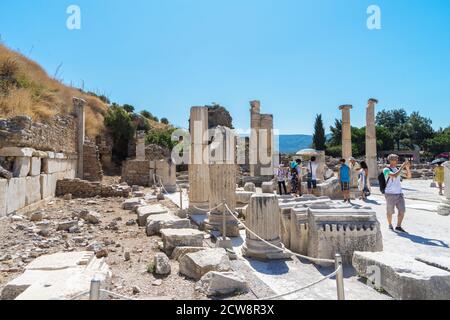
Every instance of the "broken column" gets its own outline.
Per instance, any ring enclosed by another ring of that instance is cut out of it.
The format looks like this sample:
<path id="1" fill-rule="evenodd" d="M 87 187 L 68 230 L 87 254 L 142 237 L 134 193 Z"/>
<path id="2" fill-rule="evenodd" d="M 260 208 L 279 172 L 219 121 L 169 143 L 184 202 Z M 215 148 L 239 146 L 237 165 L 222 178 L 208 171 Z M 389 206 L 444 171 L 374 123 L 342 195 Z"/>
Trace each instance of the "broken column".
<path id="1" fill-rule="evenodd" d="M 210 157 L 209 174 L 210 178 L 209 203 L 209 207 L 213 209 L 208 213 L 208 217 L 204 224 L 208 230 L 218 230 L 223 236 L 224 220 L 225 219 L 226 236 L 231 237 L 235 237 L 239 236 L 239 227 L 238 222 L 223 205 L 219 205 L 225 202 L 231 211 L 235 213 L 236 205 L 236 179 L 235 149 L 235 134 L 231 129 L 224 127 L 218 127 L 214 129 L 214 141 L 210 146 Z"/>
<path id="2" fill-rule="evenodd" d="M 445 178 L 445 189 L 444 194 L 446 198 L 438 207 L 438 213 L 441 215 L 445 216 L 449 216 L 450 214 L 450 161 L 449 161 L 445 163 L 444 162 Z"/>
<path id="3" fill-rule="evenodd" d="M 352 105 L 343 105 L 338 108 L 342 111 L 342 158 L 346 159 L 348 162 L 348 160 L 352 155 L 352 148 L 351 129 L 350 114 L 350 110 L 353 108 Z"/>
<path id="4" fill-rule="evenodd" d="M 281 242 L 280 233 L 280 213 L 277 196 L 274 194 L 256 194 L 251 197 L 249 206 L 247 210 L 246 221 L 247 227 L 263 239 L 274 246 L 271 246 L 264 242 L 254 235 L 247 231 L 246 240 L 242 250 L 245 257 L 267 260 L 278 259 L 285 259 L 290 257 L 290 255 L 284 252 L 284 246 Z M 277 250 L 275 247 L 281 248 Z"/>
<path id="5" fill-rule="evenodd" d="M 137 132 L 136 151 L 136 160 L 145 161 L 145 131 L 139 131 Z"/>
<path id="6" fill-rule="evenodd" d="M 369 170 L 369 179 L 372 181 L 377 179 L 378 174 L 377 151 L 377 142 L 375 120 L 375 107 L 378 102 L 376 99 L 369 99 L 366 111 L 366 162 L 368 166 Z"/>
<path id="7" fill-rule="evenodd" d="M 250 175 L 253 177 L 264 175 L 273 175 L 273 162 L 274 158 L 273 143 L 273 115 L 269 114 L 260 114 L 260 101 L 256 100 L 250 102 L 251 108 L 250 110 L 251 114 L 251 129 L 249 153 L 250 161 Z"/>
<path id="8" fill-rule="evenodd" d="M 84 179 L 84 168 L 83 164 L 84 158 L 84 152 L 83 152 L 85 137 L 85 107 L 86 101 L 79 98 L 73 97 L 73 103 L 75 112 L 77 119 L 77 151 L 78 155 L 77 174 L 77 178 Z"/>
<path id="9" fill-rule="evenodd" d="M 208 137 L 207 133 L 208 129 L 208 107 L 192 107 L 190 115 L 190 126 L 191 144 L 189 170 L 189 213 L 200 213 L 197 208 L 205 209 L 209 208 L 209 157 L 207 152 L 208 150 Z"/>

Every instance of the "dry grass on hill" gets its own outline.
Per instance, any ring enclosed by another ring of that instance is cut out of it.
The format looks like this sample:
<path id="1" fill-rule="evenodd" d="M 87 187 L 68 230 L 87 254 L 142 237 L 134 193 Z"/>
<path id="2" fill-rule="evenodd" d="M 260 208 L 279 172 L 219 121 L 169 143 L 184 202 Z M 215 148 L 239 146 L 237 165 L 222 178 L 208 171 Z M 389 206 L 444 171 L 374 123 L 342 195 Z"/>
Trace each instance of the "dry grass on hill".
<path id="1" fill-rule="evenodd" d="M 87 136 L 94 137 L 105 129 L 103 119 L 108 107 L 105 103 L 96 97 L 85 94 L 75 88 L 67 86 L 60 82 L 48 76 L 44 69 L 35 62 L 12 50 L 0 44 L 0 117 L 8 117 L 18 115 L 26 115 L 30 116 L 35 120 L 46 120 L 57 114 L 67 114 L 71 112 L 73 107 L 72 100 L 73 96 L 81 97 L 87 101 L 86 115 Z"/>

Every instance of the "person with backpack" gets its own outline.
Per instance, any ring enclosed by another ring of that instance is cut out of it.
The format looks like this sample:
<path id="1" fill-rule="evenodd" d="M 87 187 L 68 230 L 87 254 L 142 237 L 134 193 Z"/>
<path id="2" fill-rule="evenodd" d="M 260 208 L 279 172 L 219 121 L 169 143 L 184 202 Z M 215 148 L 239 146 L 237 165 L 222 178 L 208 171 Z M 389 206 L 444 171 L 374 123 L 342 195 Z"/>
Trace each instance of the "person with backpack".
<path id="1" fill-rule="evenodd" d="M 344 199 L 344 203 L 348 201 L 350 204 L 350 167 L 346 164 L 346 160 L 345 159 L 341 159 L 340 161 L 340 165 L 338 173 L 338 175 L 341 187 L 341 190 L 343 194 Z"/>
<path id="2" fill-rule="evenodd" d="M 295 176 L 295 179 L 297 179 L 295 182 L 296 187 L 295 189 L 296 191 L 292 193 L 299 195 L 297 196 L 302 196 L 302 172 L 301 161 L 299 158 L 291 163 L 291 173 L 293 177 Z M 292 177 L 291 183 L 293 184 L 294 182 L 294 178 L 293 179 Z"/>
<path id="3" fill-rule="evenodd" d="M 408 233 L 401 226 L 405 216 L 406 210 L 405 200 L 401 184 L 402 178 L 401 176 L 404 170 L 406 171 L 406 176 L 409 180 L 412 177 L 410 169 L 410 164 L 407 160 L 399 169 L 397 168 L 399 159 L 398 155 L 392 154 L 388 156 L 389 166 L 383 170 L 379 177 L 380 191 L 385 194 L 387 211 L 387 218 L 390 230 L 394 231 L 394 228 L 392 222 L 396 207 L 398 211 L 398 221 L 395 230 L 402 233 Z"/>

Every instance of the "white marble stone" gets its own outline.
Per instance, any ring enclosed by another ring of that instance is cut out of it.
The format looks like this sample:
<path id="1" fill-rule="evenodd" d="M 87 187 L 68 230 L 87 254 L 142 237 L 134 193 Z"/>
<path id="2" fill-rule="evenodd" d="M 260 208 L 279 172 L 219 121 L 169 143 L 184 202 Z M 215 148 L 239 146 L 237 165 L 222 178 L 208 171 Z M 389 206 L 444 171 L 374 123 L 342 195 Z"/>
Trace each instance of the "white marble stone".
<path id="1" fill-rule="evenodd" d="M 13 176 L 16 177 L 26 177 L 30 173 L 31 163 L 31 158 L 29 157 L 16 157 L 14 161 L 13 170 Z"/>

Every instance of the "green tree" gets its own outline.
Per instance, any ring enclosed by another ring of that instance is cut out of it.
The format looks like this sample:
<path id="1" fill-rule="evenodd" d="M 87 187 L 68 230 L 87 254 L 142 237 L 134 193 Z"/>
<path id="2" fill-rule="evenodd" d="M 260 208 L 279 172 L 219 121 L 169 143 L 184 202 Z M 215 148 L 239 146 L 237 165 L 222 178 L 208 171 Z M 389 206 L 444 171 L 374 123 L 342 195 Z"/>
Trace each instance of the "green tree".
<path id="1" fill-rule="evenodd" d="M 326 150 L 326 140 L 325 131 L 321 113 L 316 116 L 314 128 L 313 143 L 313 147 L 318 150 Z"/>
<path id="2" fill-rule="evenodd" d="M 105 125 L 109 130 L 113 138 L 113 154 L 120 160 L 124 160 L 128 155 L 128 146 L 129 142 L 133 137 L 135 133 L 136 128 L 133 123 L 133 120 L 129 113 L 123 108 L 117 105 L 118 104 L 113 104 L 108 110 L 104 120 Z"/>
<path id="3" fill-rule="evenodd" d="M 123 106 L 124 110 L 128 112 L 129 113 L 133 113 L 135 110 L 134 106 L 128 104 L 124 104 Z"/>
<path id="4" fill-rule="evenodd" d="M 401 148 L 401 140 L 409 138 L 410 129 L 408 124 L 409 120 L 409 116 L 404 109 L 396 109 L 387 111 L 383 110 L 378 113 L 376 119 L 376 123 L 378 126 L 382 126 L 386 128 L 391 132 L 397 148 L 399 151 Z"/>
<path id="5" fill-rule="evenodd" d="M 425 144 L 425 140 L 433 138 L 435 132 L 432 127 L 432 123 L 431 119 L 423 117 L 417 112 L 413 112 L 409 117 L 408 126 L 407 125 L 408 131 L 408 139 L 410 139 L 412 147 L 415 145 L 419 146 L 423 149 Z"/>
<path id="6" fill-rule="evenodd" d="M 169 120 L 166 118 L 161 118 L 160 122 L 163 124 L 168 125 L 169 124 Z"/>
<path id="7" fill-rule="evenodd" d="M 152 113 L 146 110 L 142 110 L 140 113 L 142 116 L 148 119 L 152 120 L 154 117 Z"/>
<path id="8" fill-rule="evenodd" d="M 342 144 L 342 120 L 336 119 L 335 118 L 335 122 L 334 126 L 330 126 L 331 136 L 329 140 L 328 141 L 329 146 L 337 146 Z"/>
<path id="9" fill-rule="evenodd" d="M 171 129 L 160 131 L 162 130 L 152 130 L 147 133 L 146 138 L 146 142 L 149 144 L 155 144 L 168 149 L 172 151 L 173 147 L 177 144 L 177 141 L 172 141 L 172 133 L 173 133 L 175 129 L 171 127 Z"/>
<path id="10" fill-rule="evenodd" d="M 444 152 L 450 152 L 450 126 L 445 129 L 441 129 L 436 133 L 434 137 L 426 140 L 424 144 L 427 151 L 428 151 L 434 155 L 437 155 Z"/>
<path id="11" fill-rule="evenodd" d="M 377 149 L 380 151 L 386 151 L 393 150 L 394 148 L 395 142 L 392 136 L 392 133 L 386 127 L 380 126 L 376 126 L 377 144 Z"/>

